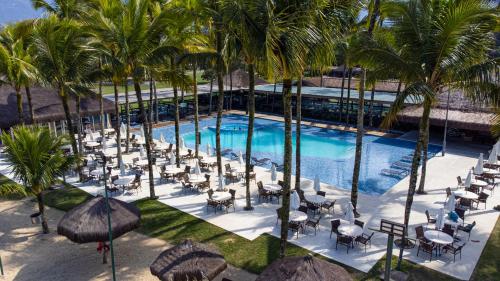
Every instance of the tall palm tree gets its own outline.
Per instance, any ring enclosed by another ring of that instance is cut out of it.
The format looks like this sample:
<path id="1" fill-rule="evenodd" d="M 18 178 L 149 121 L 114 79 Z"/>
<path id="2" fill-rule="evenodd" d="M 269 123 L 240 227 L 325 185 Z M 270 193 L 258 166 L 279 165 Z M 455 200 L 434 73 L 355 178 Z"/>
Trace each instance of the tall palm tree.
<path id="1" fill-rule="evenodd" d="M 34 195 L 37 201 L 42 223 L 43 233 L 49 233 L 43 198 L 43 191 L 47 189 L 62 175 L 73 165 L 76 159 L 75 156 L 64 154 L 61 148 L 65 144 L 65 140 L 63 136 L 55 137 L 47 128 L 37 127 L 27 127 L 22 126 L 14 128 L 13 133 L 14 139 L 5 131 L 0 138 L 5 148 L 4 152 L 6 160 L 10 167 L 15 178 L 21 181 L 23 185 L 15 185 L 4 187 L 6 189 L 0 189 L 0 194 L 7 193 L 19 193 L 27 195 Z"/>
<path id="2" fill-rule="evenodd" d="M 245 171 L 246 199 L 246 203 L 245 210 L 254 210 L 251 205 L 250 184 L 250 171 L 252 147 L 252 139 L 254 127 L 255 111 L 255 70 L 257 62 L 262 59 L 264 55 L 263 51 L 265 42 L 265 27 L 263 23 L 265 16 L 262 12 L 266 10 L 267 1 L 239 0 L 241 1 L 223 1 L 222 7 L 224 20 L 227 24 L 230 35 L 235 38 L 234 46 L 238 45 L 244 61 L 247 66 L 249 78 L 248 103 L 248 109 L 249 115 L 247 136 L 246 143 Z"/>
<path id="3" fill-rule="evenodd" d="M 292 144 L 292 122 L 291 99 L 292 79 L 302 73 L 306 64 L 306 56 L 309 46 L 316 42 L 320 42 L 326 38 L 323 33 L 324 30 L 319 29 L 318 20 L 324 20 L 322 10 L 331 2 L 325 1 L 275 1 L 265 6 L 268 10 L 265 13 L 266 38 L 265 45 L 267 68 L 270 77 L 276 77 L 275 73 L 279 73 L 283 80 L 283 100 L 284 122 L 285 120 L 283 187 L 281 236 L 280 243 L 280 258 L 285 256 L 288 232 L 289 201 L 291 188 Z"/>
<path id="4" fill-rule="evenodd" d="M 79 153 L 75 136 L 78 133 L 74 126 L 69 106 L 69 98 L 89 91 L 88 86 L 90 82 L 88 79 L 89 75 L 97 65 L 96 60 L 95 52 L 88 44 L 88 34 L 83 31 L 80 24 L 73 20 L 65 19 L 58 19 L 55 15 L 51 15 L 46 18 L 38 20 L 34 29 L 33 42 L 33 50 L 34 64 L 38 70 L 39 76 L 42 82 L 56 89 L 62 101 L 64 111 L 69 131 L 72 148 L 74 153 Z M 81 167 L 78 163 L 77 168 L 81 177 Z"/>
<path id="5" fill-rule="evenodd" d="M 495 97 L 494 91 L 498 92 L 498 85 L 494 86 L 494 72 L 499 67 L 487 55 L 494 45 L 493 33 L 496 23 L 496 11 L 488 6 L 487 2 L 483 1 L 462 0 L 440 1 L 411 0 L 407 2 L 393 2 L 381 4 L 381 10 L 393 23 L 392 27 L 396 42 L 403 47 L 399 53 L 395 51 L 382 42 L 375 40 L 366 45 L 359 55 L 361 59 L 368 68 L 376 66 L 397 70 L 406 86 L 396 99 L 382 125 L 388 127 L 396 118 L 398 113 L 403 107 L 406 99 L 412 99 L 420 102 L 423 108 L 423 113 L 420 121 L 418 138 L 413 157 L 407 198 L 405 209 L 404 223 L 408 226 L 412 204 L 417 182 L 417 174 L 424 142 L 427 137 L 426 125 L 438 92 L 443 88 L 449 85 L 455 88 L 460 88 L 467 94 L 478 99 Z"/>
<path id="6" fill-rule="evenodd" d="M 353 210 L 356 217 L 360 217 L 359 213 L 357 210 L 359 176 L 360 172 L 361 164 L 362 150 L 364 130 L 364 119 L 365 89 L 365 85 L 367 72 L 366 68 L 363 68 L 360 79 L 359 90 L 358 106 L 357 117 L 357 128 L 355 150 L 355 156 L 353 173 L 351 193 L 351 202 L 354 208 Z M 367 29 L 366 34 L 362 34 L 367 37 L 365 38 L 371 39 L 376 23 L 380 10 L 380 0 L 373 0 L 370 11 L 370 16 Z"/>
<path id="7" fill-rule="evenodd" d="M 9 25 L 3 28 L 0 33 L 0 54 L 3 62 L 0 71 L 4 76 L 7 83 L 11 85 L 16 94 L 18 117 L 21 123 L 25 122 L 21 89 L 25 87 L 28 101 L 29 113 L 29 120 L 33 123 L 34 117 L 33 107 L 32 105 L 30 91 L 29 92 L 30 81 L 34 80 L 36 76 L 36 69 L 32 64 L 32 58 L 30 53 L 29 53 L 31 29 L 29 26 L 32 23 L 21 22 L 20 23 Z"/>

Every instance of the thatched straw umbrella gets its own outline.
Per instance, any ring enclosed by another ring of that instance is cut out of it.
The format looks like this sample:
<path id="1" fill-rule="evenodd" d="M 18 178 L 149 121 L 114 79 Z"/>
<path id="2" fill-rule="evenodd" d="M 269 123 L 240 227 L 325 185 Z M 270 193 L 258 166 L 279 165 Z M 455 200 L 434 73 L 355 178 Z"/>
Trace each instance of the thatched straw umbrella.
<path id="1" fill-rule="evenodd" d="M 352 279 L 347 271 L 343 268 L 339 266 L 311 256 L 306 256 L 302 257 L 288 257 L 276 260 L 263 271 L 255 281 L 315 281 L 319 280 L 328 281 L 351 281 Z"/>
<path id="2" fill-rule="evenodd" d="M 72 241 L 78 243 L 100 242 L 105 242 L 109 240 L 107 212 L 106 199 L 100 195 L 79 205 L 66 213 L 60 221 L 57 230 L 58 234 L 65 236 Z M 110 208 L 112 237 L 115 239 L 128 232 L 138 227 L 140 223 L 140 212 L 136 207 L 130 204 L 113 198 L 108 198 Z M 104 245 L 103 258 L 103 263 L 106 263 L 106 245 Z"/>
<path id="3" fill-rule="evenodd" d="M 194 242 L 190 240 L 186 240 L 180 244 L 167 250 L 160 254 L 150 267 L 151 273 L 163 281 L 199 281 L 212 280 L 228 266 L 222 255 L 215 249 L 209 246 Z"/>

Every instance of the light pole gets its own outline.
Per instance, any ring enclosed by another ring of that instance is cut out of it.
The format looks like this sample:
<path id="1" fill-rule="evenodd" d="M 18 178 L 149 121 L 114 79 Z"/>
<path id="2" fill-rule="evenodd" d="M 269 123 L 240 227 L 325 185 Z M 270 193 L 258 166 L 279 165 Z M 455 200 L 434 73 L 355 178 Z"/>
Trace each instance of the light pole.
<path id="1" fill-rule="evenodd" d="M 116 281 L 115 264 L 114 258 L 113 243 L 113 238 L 111 224 L 111 213 L 110 215 L 111 210 L 109 204 L 108 191 L 106 173 L 106 156 L 103 155 L 102 160 L 103 158 L 103 165 L 104 183 L 105 199 L 107 212 L 108 230 L 108 234 L 110 246 L 111 261 L 113 281 Z"/>
<path id="2" fill-rule="evenodd" d="M 447 134 L 448 116 L 449 110 L 450 92 L 450 87 L 448 86 L 447 102 L 446 113 L 444 130 L 443 145 L 442 152 L 442 156 L 445 156 L 446 148 Z"/>

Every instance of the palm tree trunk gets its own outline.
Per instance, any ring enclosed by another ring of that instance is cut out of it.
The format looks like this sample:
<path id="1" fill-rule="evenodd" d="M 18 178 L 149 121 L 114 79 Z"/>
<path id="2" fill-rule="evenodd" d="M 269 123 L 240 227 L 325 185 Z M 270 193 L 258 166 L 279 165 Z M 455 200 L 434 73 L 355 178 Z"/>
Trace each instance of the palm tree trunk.
<path id="1" fill-rule="evenodd" d="M 173 85 L 173 91 L 174 95 L 173 100 L 175 108 L 175 140 L 176 144 L 175 149 L 176 164 L 179 169 L 180 166 L 180 149 L 179 145 L 180 141 L 180 129 L 179 104 L 178 89 L 176 84 L 174 82 Z M 176 67 L 173 56 L 172 58 L 171 56 L 170 60 L 172 71 L 174 72 L 176 71 Z"/>
<path id="2" fill-rule="evenodd" d="M 29 86 L 25 86 L 25 90 L 27 98 L 28 106 L 30 115 L 30 119 L 33 125 L 34 123 L 35 125 L 35 115 L 33 106 L 32 102 L 32 98 L 30 88 Z"/>
<path id="3" fill-rule="evenodd" d="M 372 127 L 373 127 L 373 112 L 374 102 L 375 88 L 375 84 L 374 84 L 371 91 L 371 95 L 369 111 L 369 126 Z"/>
<path id="4" fill-rule="evenodd" d="M 402 80 L 400 79 L 398 83 L 397 90 L 396 96 L 397 95 L 398 97 L 401 91 L 402 84 Z"/>
<path id="5" fill-rule="evenodd" d="M 346 113 L 346 125 L 349 125 L 350 113 L 350 94 L 351 90 L 352 72 L 352 68 L 349 68 L 348 73 L 348 83 L 347 96 Z"/>
<path id="6" fill-rule="evenodd" d="M 208 116 L 211 116 L 212 108 L 212 101 L 213 85 L 213 79 L 211 79 L 210 82 L 209 99 Z"/>
<path id="7" fill-rule="evenodd" d="M 345 82 L 346 70 L 346 66 L 344 65 L 342 80 L 341 87 L 340 107 L 339 114 L 339 121 L 342 122 L 343 106 L 343 100 L 344 94 Z"/>
<path id="8" fill-rule="evenodd" d="M 117 84 L 116 82 L 113 82 L 114 91 L 115 103 L 115 113 L 118 118 L 117 121 L 115 125 L 115 129 L 117 148 L 117 158 L 118 164 L 119 166 L 122 160 L 121 145 L 121 132 L 120 127 L 121 125 L 119 121 L 120 111 L 119 96 Z"/>
<path id="9" fill-rule="evenodd" d="M 193 66 L 193 89 L 194 109 L 194 115 L 195 135 L 195 156 L 198 160 L 199 154 L 199 147 L 200 143 L 199 134 L 199 106 L 198 102 L 197 85 L 197 73 L 196 75 L 197 67 L 197 63 L 195 62 Z"/>
<path id="10" fill-rule="evenodd" d="M 102 82 L 100 79 L 99 84 L 98 94 L 99 100 L 100 120 L 101 128 L 101 136 L 104 137 L 105 135 L 104 131 L 105 123 L 104 107 L 103 102 L 102 86 Z M 117 101 L 115 96 L 115 102 L 118 103 L 118 99 Z M 117 113 L 117 117 L 119 118 L 119 116 Z M 119 113 L 119 112 L 120 111 L 116 112 Z"/>
<path id="11" fill-rule="evenodd" d="M 149 136 L 151 142 L 152 144 L 153 136 L 152 137 L 153 130 L 154 110 L 153 101 L 154 94 L 153 93 L 153 81 L 154 81 L 151 74 L 150 75 L 150 79 L 149 84 L 150 88 L 149 95 L 149 108 L 148 106 L 149 112 L 149 133 L 148 138 Z"/>
<path id="12" fill-rule="evenodd" d="M 150 140 L 149 136 L 150 136 L 149 128 L 150 128 L 148 119 L 144 104 L 142 99 L 142 95 L 139 81 L 134 80 L 134 87 L 136 94 L 137 100 L 139 105 L 140 113 L 145 133 L 145 141 L 146 151 L 148 163 L 149 185 L 150 191 L 150 199 L 156 199 L 157 197 L 155 194 L 153 173 L 152 162 L 151 149 Z"/>
<path id="13" fill-rule="evenodd" d="M 416 193 L 419 194 L 427 194 L 424 190 L 425 186 L 426 170 L 428 158 L 428 152 L 429 132 L 429 125 L 430 119 L 429 117 L 426 121 L 425 126 L 425 133 L 423 145 L 422 150 L 423 157 L 422 164 L 420 180 L 418 189 Z"/>
<path id="14" fill-rule="evenodd" d="M 222 27 L 222 23 L 218 20 L 216 23 L 216 38 L 217 60 L 218 100 L 217 117 L 216 126 L 216 150 L 217 160 L 218 172 L 219 178 L 222 174 L 222 167 L 221 148 L 220 133 L 222 121 L 223 108 L 224 102 L 224 89 L 223 80 L 224 64 L 222 54 Z"/>
<path id="15" fill-rule="evenodd" d="M 320 73 L 320 87 L 323 87 L 324 83 L 323 85 L 323 71 L 321 67 L 320 71 L 319 75 Z"/>
<path id="16" fill-rule="evenodd" d="M 301 132 L 301 118 L 302 120 L 301 111 L 301 106 L 302 100 L 301 96 L 302 80 L 302 76 L 300 76 L 297 84 L 296 105 L 296 151 L 295 149 L 296 155 L 296 167 L 295 184 L 295 188 L 296 190 L 300 190 L 301 167 L 301 150 L 300 146 Z M 299 195 L 301 194 L 300 192 Z"/>
<path id="17" fill-rule="evenodd" d="M 16 97 L 18 116 L 19 120 L 21 124 L 24 124 L 24 118 L 22 102 L 21 88 L 17 86 L 15 88 L 16 93 Z"/>
<path id="18" fill-rule="evenodd" d="M 290 199 L 291 181 L 292 148 L 292 120 L 291 101 L 292 79 L 287 78 L 283 80 L 283 106 L 285 127 L 284 134 L 284 159 L 283 182 L 282 214 L 282 218 L 280 238 L 280 257 L 283 258 L 286 253 L 286 249 L 288 233 L 289 219 L 289 213 L 290 207 L 289 203 Z"/>
<path id="19" fill-rule="evenodd" d="M 154 80 L 153 79 L 153 84 L 154 102 L 155 119 L 155 124 L 158 124 L 159 122 L 159 109 L 158 98 L 156 85 L 156 81 Z"/>
<path id="20" fill-rule="evenodd" d="M 231 72 L 229 73 L 230 85 L 230 94 L 228 110 L 232 110 L 232 106 L 233 90 L 233 72 Z"/>
<path id="21" fill-rule="evenodd" d="M 128 77 L 125 82 L 125 104 L 126 124 L 126 137 L 125 141 L 126 145 L 125 151 L 128 155 L 130 147 L 130 106 L 129 102 L 128 83 Z M 119 116 L 117 120 L 121 120 Z M 120 121 L 119 121 L 120 123 L 122 122 Z"/>
<path id="22" fill-rule="evenodd" d="M 68 102 L 68 98 L 62 87 L 60 88 L 59 89 L 59 95 L 61 98 L 65 115 L 67 125 L 71 144 L 72 145 L 72 149 L 74 154 L 78 156 L 79 152 L 77 144 L 75 137 L 76 132 L 75 131 L 72 120 Z M 82 173 L 80 161 L 77 161 L 77 173 L 78 171 L 80 182 L 82 179 Z"/>
<path id="23" fill-rule="evenodd" d="M 81 119 L 81 115 L 80 110 L 81 98 L 78 94 L 76 97 L 76 106 L 77 124 L 78 143 L 78 150 L 80 154 L 83 154 L 83 144 L 81 128 L 82 128 Z M 56 128 L 53 129 L 56 131 Z"/>
<path id="24" fill-rule="evenodd" d="M 43 233 L 46 234 L 50 233 L 49 232 L 49 229 L 47 221 L 45 214 L 45 209 L 43 201 L 43 195 L 42 193 L 38 193 L 36 196 L 39 210 L 41 218 L 42 224 Z"/>
<path id="25" fill-rule="evenodd" d="M 249 82 L 249 88 L 248 101 L 249 115 L 247 136 L 246 145 L 246 157 L 245 161 L 246 167 L 245 171 L 246 199 L 246 205 L 244 209 L 248 211 L 254 209 L 251 205 L 250 182 L 250 174 L 252 139 L 253 135 L 255 114 L 255 96 L 254 92 L 255 80 L 254 66 L 253 62 L 248 64 Z"/>
<path id="26" fill-rule="evenodd" d="M 354 213 L 356 217 L 359 217 L 359 212 L 357 211 L 358 191 L 359 177 L 361 165 L 361 161 L 364 130 L 364 96 L 366 73 L 366 69 L 363 69 L 361 76 L 359 90 L 358 108 L 357 119 L 357 129 L 355 151 L 355 159 L 354 164 L 352 184 L 351 195 L 351 202 L 354 208 Z"/>

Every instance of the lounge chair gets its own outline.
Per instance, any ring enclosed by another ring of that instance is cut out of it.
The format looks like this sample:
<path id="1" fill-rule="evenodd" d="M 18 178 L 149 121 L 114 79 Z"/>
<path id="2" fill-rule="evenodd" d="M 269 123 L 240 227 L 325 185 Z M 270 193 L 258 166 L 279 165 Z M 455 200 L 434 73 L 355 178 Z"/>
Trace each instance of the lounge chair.
<path id="1" fill-rule="evenodd" d="M 276 167 L 276 171 L 283 171 L 284 169 L 284 165 L 282 164 L 277 164 L 276 162 L 272 162 L 270 163 Z"/>
<path id="2" fill-rule="evenodd" d="M 257 159 L 256 157 L 252 157 L 253 164 L 260 166 L 267 166 L 271 160 L 268 158 Z"/>

